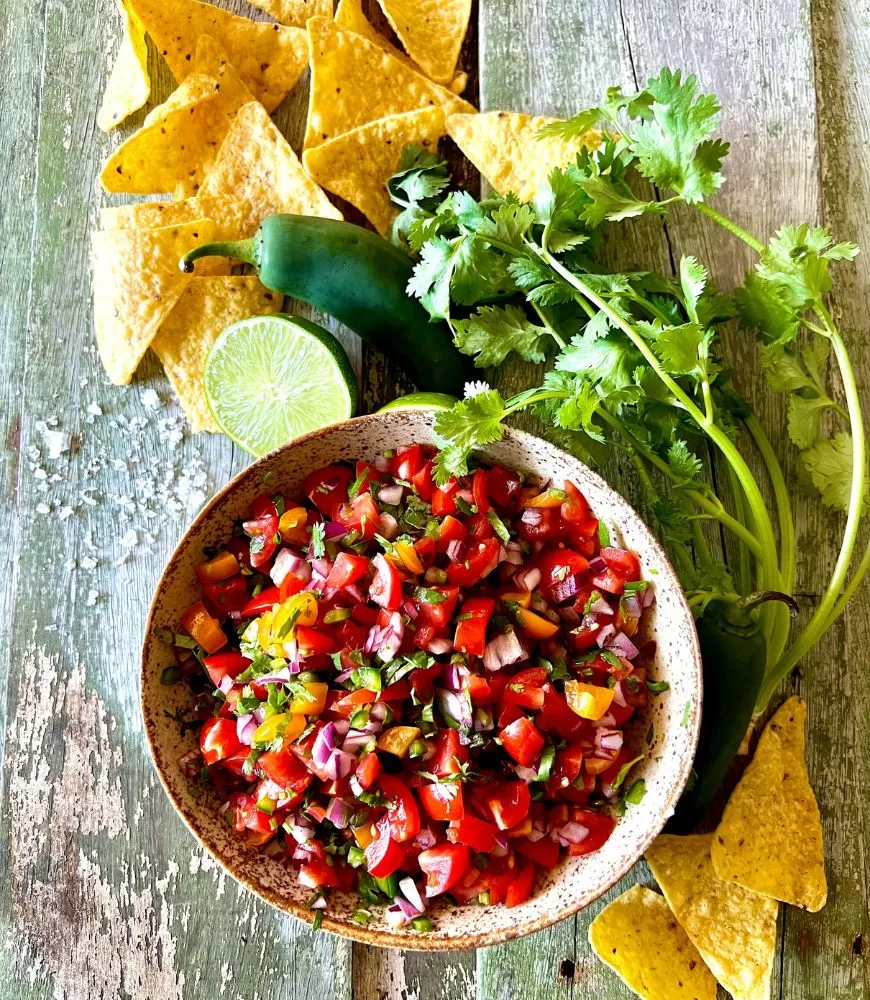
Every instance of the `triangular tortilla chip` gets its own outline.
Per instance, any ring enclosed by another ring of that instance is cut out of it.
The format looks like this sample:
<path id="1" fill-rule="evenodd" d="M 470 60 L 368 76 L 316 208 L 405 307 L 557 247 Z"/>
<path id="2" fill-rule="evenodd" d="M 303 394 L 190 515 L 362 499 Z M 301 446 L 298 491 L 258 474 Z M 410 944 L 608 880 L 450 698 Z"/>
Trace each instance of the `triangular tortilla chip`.
<path id="1" fill-rule="evenodd" d="M 210 207 L 216 218 L 207 215 L 196 198 L 190 198 L 179 201 L 143 202 L 120 206 L 104 207 L 100 209 L 100 225 L 103 230 L 129 229 L 151 229 L 181 225 L 207 217 L 217 224 L 215 239 L 230 239 L 232 234 L 225 235 L 222 227 L 217 221 L 235 214 L 234 199 L 228 197 L 224 199 L 216 198 L 211 200 Z"/>
<path id="2" fill-rule="evenodd" d="M 202 215 L 215 221 L 226 239 L 241 239 L 251 237 L 264 217 L 277 213 L 311 215 L 341 219 L 342 213 L 331 204 L 324 193 L 305 172 L 294 151 L 260 104 L 253 102 L 240 109 L 215 162 L 198 195 Z"/>
<path id="3" fill-rule="evenodd" d="M 439 83 L 448 84 L 453 79 L 457 61 L 468 27 L 472 5 L 471 0 L 379 0 L 380 5 L 395 32 L 408 54 L 429 78 Z"/>
<path id="4" fill-rule="evenodd" d="M 304 27 L 308 19 L 314 16 L 332 16 L 333 0 L 249 0 L 253 5 L 266 12 L 281 24 L 298 27 Z"/>
<path id="5" fill-rule="evenodd" d="M 150 94 L 151 84 L 147 64 L 147 49 L 144 29 L 138 18 L 129 10 L 125 0 L 118 0 L 123 32 L 121 43 L 105 90 L 103 100 L 97 116 L 97 125 L 104 131 L 110 131 L 147 102 Z"/>
<path id="6" fill-rule="evenodd" d="M 248 317 L 278 312 L 283 304 L 283 296 L 266 289 L 255 276 L 226 276 L 222 277 L 194 277 L 187 285 L 174 308 L 163 321 L 151 345 L 161 361 L 171 384 L 179 399 L 194 432 L 219 430 L 206 401 L 203 385 L 203 372 L 206 356 L 219 335 L 229 324 Z"/>
<path id="7" fill-rule="evenodd" d="M 362 36 L 341 28 L 326 18 L 313 18 L 308 23 L 311 52 L 311 86 L 305 148 L 310 148 L 361 125 L 387 116 L 439 105 L 448 113 L 473 110 L 470 106 L 445 88 L 434 83 Z"/>
<path id="8" fill-rule="evenodd" d="M 635 885 L 605 907 L 589 926 L 588 937 L 593 950 L 637 995 L 648 1000 L 715 1000 L 717 992 L 716 981 L 662 896 L 645 887 Z"/>
<path id="9" fill-rule="evenodd" d="M 771 975 L 776 943 L 776 927 L 778 903 L 718 878 L 713 868 L 710 853 L 712 835 L 691 836 L 660 835 L 647 852 L 646 859 L 672 911 L 718 981 L 737 1000 L 769 1000 Z"/>
<path id="10" fill-rule="evenodd" d="M 361 0 L 340 0 L 335 13 L 334 21 L 341 28 L 357 33 L 417 71 L 419 67 L 404 53 L 393 45 L 379 32 L 375 28 L 366 17 L 362 9 Z M 467 86 L 468 74 L 464 72 L 458 72 L 446 87 L 454 94 L 461 94 Z"/>
<path id="11" fill-rule="evenodd" d="M 308 59 L 308 51 L 305 33 L 301 29 L 260 22 L 237 16 L 212 4 L 191 0 L 128 0 L 179 82 L 189 76 L 198 38 L 202 35 L 211 35 L 226 51 L 230 60 L 244 83 L 269 111 L 274 110 L 296 83 L 305 69 Z"/>
<path id="12" fill-rule="evenodd" d="M 531 201 L 540 185 L 556 167 L 564 167 L 572 163 L 582 147 L 597 148 L 601 141 L 600 133 L 592 131 L 574 140 L 566 141 L 556 137 L 537 139 L 538 130 L 555 119 L 502 111 L 475 115 L 451 115 L 447 120 L 448 133 L 465 155 L 483 175 L 497 193 L 503 195 L 514 193 L 522 202 Z"/>
<path id="13" fill-rule="evenodd" d="M 809 781 L 805 763 L 804 727 L 806 715 L 806 703 L 793 696 L 777 711 L 760 737 L 754 757 L 731 796 L 713 840 L 712 859 L 717 876 L 753 891 L 815 912 L 822 908 L 827 897 L 820 813 Z"/>
<path id="14" fill-rule="evenodd" d="M 113 383 L 120 385 L 129 383 L 136 368 L 164 319 L 175 305 L 191 277 L 180 270 L 178 261 L 189 249 L 214 239 L 215 228 L 207 219 L 185 225 L 144 231 L 119 230 L 92 233 L 92 260 L 95 328 L 98 349 L 106 371 Z M 218 257 L 197 263 L 196 274 L 228 273 L 229 262 Z"/>
<path id="15" fill-rule="evenodd" d="M 143 194 L 169 192 L 192 194 L 197 190 L 227 131 L 233 115 L 249 95 L 245 88 L 235 89 L 228 78 L 221 82 L 203 74 L 193 74 L 184 81 L 166 104 L 150 114 L 142 128 L 125 141 L 108 159 L 101 173 L 101 183 L 106 191 Z M 228 76 L 235 76 L 228 66 Z"/>
<path id="16" fill-rule="evenodd" d="M 352 130 L 304 152 L 303 165 L 319 184 L 359 208 L 382 235 L 387 235 L 398 210 L 391 202 L 386 186 L 387 181 L 397 170 L 404 148 L 412 143 L 429 150 L 437 148 L 438 139 L 444 134 L 445 120 L 443 110 L 438 106 L 381 119 Z"/>

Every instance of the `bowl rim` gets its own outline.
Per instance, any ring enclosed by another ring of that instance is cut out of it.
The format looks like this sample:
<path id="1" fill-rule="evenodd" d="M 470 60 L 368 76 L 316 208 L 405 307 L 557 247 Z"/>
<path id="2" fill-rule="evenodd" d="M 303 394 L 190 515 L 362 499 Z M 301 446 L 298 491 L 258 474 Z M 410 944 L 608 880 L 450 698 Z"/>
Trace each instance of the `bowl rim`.
<path id="1" fill-rule="evenodd" d="M 700 644 L 696 629 L 689 629 L 689 646 L 686 666 L 694 669 L 695 678 L 688 745 L 674 783 L 662 807 L 660 823 L 653 823 L 623 863 L 614 868 L 603 884 L 573 900 L 533 919 L 510 927 L 477 933 L 469 932 L 453 937 L 406 935 L 391 929 L 379 930 L 334 920 L 323 910 L 322 928 L 340 936 L 368 945 L 423 952 L 468 950 L 500 944 L 543 930 L 576 914 L 606 893 L 634 867 L 662 830 L 672 814 L 689 778 L 699 738 L 703 704 L 703 683 Z M 236 871 L 187 813 L 185 798 L 175 795 L 159 764 L 156 741 L 147 717 L 144 698 L 149 638 L 154 631 L 157 600 L 179 549 L 186 544 L 188 537 L 241 482 L 272 462 L 282 453 L 300 445 L 361 423 L 378 423 L 402 413 L 400 407 L 389 411 L 361 415 L 311 431 L 280 446 L 255 461 L 232 477 L 203 507 L 187 527 L 172 552 L 156 585 L 150 602 L 143 633 L 139 685 L 139 704 L 150 758 L 167 797 L 199 845 L 237 882 L 273 907 L 308 924 L 313 923 L 314 912 Z M 507 427 L 505 436 L 514 439 L 528 452 L 538 441 L 564 454 L 570 461 L 581 465 L 601 489 L 613 494 L 634 512 L 649 533 L 650 546 L 670 574 L 681 610 L 691 619 L 691 610 L 670 559 L 646 522 L 622 495 L 579 459 L 548 441 L 522 429 Z M 415 412 L 426 412 L 426 408 L 416 408 Z"/>

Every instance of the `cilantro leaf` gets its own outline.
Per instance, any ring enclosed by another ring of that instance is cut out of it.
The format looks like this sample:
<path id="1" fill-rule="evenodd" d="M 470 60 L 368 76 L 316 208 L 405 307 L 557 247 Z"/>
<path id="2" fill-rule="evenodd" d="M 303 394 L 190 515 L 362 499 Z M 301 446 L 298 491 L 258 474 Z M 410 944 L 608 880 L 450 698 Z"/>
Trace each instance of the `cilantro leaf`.
<path id="1" fill-rule="evenodd" d="M 387 186 L 391 199 L 395 204 L 405 207 L 437 196 L 451 183 L 446 162 L 437 155 L 416 145 L 410 145 L 403 150 L 398 169 L 388 181 Z"/>
<path id="2" fill-rule="evenodd" d="M 436 417 L 434 427 L 436 438 L 441 450 L 435 461 L 435 479 L 439 486 L 447 482 L 451 476 L 468 474 L 468 458 L 473 450 L 501 439 L 503 435 L 502 422 L 507 415 L 504 400 L 496 390 L 488 390 L 459 402 L 449 410 L 440 411 Z"/>
<path id="3" fill-rule="evenodd" d="M 803 225 L 782 227 L 761 254 L 756 269 L 758 276 L 776 290 L 783 302 L 795 309 L 802 309 L 819 300 L 831 290 L 832 284 L 829 271 L 829 261 L 834 260 L 853 260 L 859 249 L 853 244 L 840 244 L 832 247 L 832 238 L 825 228 Z"/>
<path id="4" fill-rule="evenodd" d="M 821 418 L 823 414 L 832 404 L 830 400 L 824 397 L 809 397 L 793 394 L 789 400 L 787 420 L 788 432 L 791 439 L 796 446 L 801 449 L 810 448 L 819 439 Z"/>
<path id="5" fill-rule="evenodd" d="M 707 284 L 707 270 L 692 256 L 685 256 L 680 259 L 679 272 L 680 283 L 687 311 L 693 322 L 698 323 L 698 304 Z"/>
<path id="6" fill-rule="evenodd" d="M 594 381 L 605 392 L 623 388 L 634 384 L 634 371 L 642 359 L 638 350 L 623 336 L 612 334 L 606 337 L 591 338 L 584 335 L 575 336 L 556 359 L 556 370 L 585 375 Z"/>
<path id="7" fill-rule="evenodd" d="M 852 479 L 852 438 L 847 432 L 840 432 L 832 439 L 823 439 L 802 454 L 803 461 L 811 476 L 813 483 L 820 493 L 822 501 L 825 505 L 843 511 L 848 511 Z M 868 491 L 868 481 L 865 475 L 864 489 L 865 505 Z"/>
<path id="8" fill-rule="evenodd" d="M 323 558 L 325 554 L 325 525 L 321 522 L 317 522 L 312 525 L 311 529 L 309 547 L 308 551 L 310 556 L 315 559 Z"/>
<path id="9" fill-rule="evenodd" d="M 800 318 L 796 311 L 786 303 L 774 287 L 755 272 L 749 272 L 746 277 L 743 286 L 734 291 L 733 296 L 737 307 L 740 324 L 744 329 L 755 330 L 767 344 L 785 344 L 795 339 L 800 329 Z"/>
<path id="10" fill-rule="evenodd" d="M 686 443 L 681 440 L 676 440 L 669 448 L 667 453 L 668 467 L 682 486 L 695 485 L 703 470 L 703 465 L 700 459 L 690 451 Z"/>
<path id="11" fill-rule="evenodd" d="M 704 340 L 702 331 L 697 323 L 688 323 L 684 325 L 662 328 L 655 339 L 654 348 L 666 370 L 672 374 L 687 374 L 697 370 L 699 365 L 699 350 Z"/>
<path id="12" fill-rule="evenodd" d="M 492 306 L 481 307 L 467 320 L 453 321 L 454 341 L 458 349 L 468 355 L 476 355 L 475 366 L 483 368 L 502 364 L 512 351 L 527 361 L 538 364 L 545 360 L 544 342 L 548 334 L 544 328 L 530 322 L 518 306 L 508 305 L 504 307 Z"/>

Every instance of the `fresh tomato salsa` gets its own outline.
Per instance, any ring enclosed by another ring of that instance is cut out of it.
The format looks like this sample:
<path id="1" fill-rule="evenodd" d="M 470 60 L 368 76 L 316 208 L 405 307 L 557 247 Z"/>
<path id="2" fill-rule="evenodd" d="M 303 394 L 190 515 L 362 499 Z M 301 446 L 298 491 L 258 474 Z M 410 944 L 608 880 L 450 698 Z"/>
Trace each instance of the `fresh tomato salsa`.
<path id="1" fill-rule="evenodd" d="M 360 904 L 353 918 L 365 924 L 382 904 L 389 924 L 431 930 L 428 903 L 446 893 L 457 903 L 520 905 L 533 893 L 537 877 L 565 857 L 594 853 L 608 840 L 622 811 L 643 796 L 643 781 L 629 778 L 640 757 L 623 739 L 626 723 L 662 685 L 647 678 L 654 647 L 638 638 L 640 622 L 654 595 L 635 554 L 615 545 L 574 483 L 535 485 L 513 470 L 493 465 L 436 486 L 433 448 L 415 445 L 363 461 L 311 470 L 298 494 L 259 496 L 222 549 L 207 553 L 197 570 L 202 592 L 182 616 L 174 641 L 180 660 L 166 682 L 186 677 L 196 691 L 200 748 L 183 759 L 187 773 L 217 790 L 228 823 L 250 844 L 295 868 L 314 912 L 326 910 L 331 892 L 358 893 Z"/>

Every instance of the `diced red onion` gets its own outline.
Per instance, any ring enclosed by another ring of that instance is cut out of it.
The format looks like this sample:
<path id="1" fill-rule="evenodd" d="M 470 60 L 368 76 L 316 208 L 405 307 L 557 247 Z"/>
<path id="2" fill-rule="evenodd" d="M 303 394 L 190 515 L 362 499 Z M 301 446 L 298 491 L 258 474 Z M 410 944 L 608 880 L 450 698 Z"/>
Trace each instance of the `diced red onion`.
<path id="1" fill-rule="evenodd" d="M 528 653 L 512 628 L 498 635 L 486 645 L 483 658 L 485 668 L 490 671 L 495 671 L 528 658 Z"/>
<path id="2" fill-rule="evenodd" d="M 312 901 L 308 907 L 312 910 L 326 910 L 327 908 L 328 902 L 326 897 L 321 895 Z"/>
<path id="3" fill-rule="evenodd" d="M 623 743 L 623 735 L 621 731 L 613 729 L 598 729 L 595 734 L 594 743 L 596 749 L 606 750 L 614 754 L 621 750 Z"/>
<path id="4" fill-rule="evenodd" d="M 258 678 L 257 679 L 257 684 L 283 683 L 291 680 L 291 673 L 289 667 L 285 667 Z"/>
<path id="5" fill-rule="evenodd" d="M 458 497 L 470 505 L 474 505 L 474 497 L 472 489 L 461 489 L 456 491 L 455 496 Z"/>
<path id="6" fill-rule="evenodd" d="M 319 731 L 312 747 L 312 759 L 314 763 L 321 767 L 325 765 L 329 759 L 332 752 L 336 747 L 336 739 L 337 731 L 334 723 L 329 722 Z"/>
<path id="7" fill-rule="evenodd" d="M 644 609 L 649 607 L 653 602 L 655 598 L 655 594 L 651 584 L 647 583 L 647 585 L 643 592 L 642 606 Z"/>
<path id="8" fill-rule="evenodd" d="M 349 584 L 343 588 L 345 593 L 353 600 L 359 603 L 364 603 L 365 598 L 360 588 L 357 584 Z"/>
<path id="9" fill-rule="evenodd" d="M 614 615 L 614 609 L 603 596 L 600 597 L 589 606 L 589 612 L 596 614 L 610 616 Z"/>
<path id="10" fill-rule="evenodd" d="M 263 706 L 259 706 L 253 713 L 254 717 L 258 724 L 261 724 L 265 719 L 265 709 Z"/>
<path id="11" fill-rule="evenodd" d="M 388 472 L 390 468 L 390 459 L 383 455 L 377 455 L 374 460 L 375 468 L 380 472 Z"/>
<path id="12" fill-rule="evenodd" d="M 427 826 L 421 828 L 419 832 L 414 838 L 414 842 L 419 846 L 425 850 L 434 847 L 437 842 L 437 838 L 434 832 Z"/>
<path id="13" fill-rule="evenodd" d="M 395 929 L 403 926 L 412 920 L 414 915 L 406 915 L 399 904 L 393 904 L 386 909 L 385 914 L 385 920 L 390 927 Z"/>
<path id="14" fill-rule="evenodd" d="M 348 733 L 343 742 L 342 748 L 346 753 L 358 754 L 361 750 L 372 742 L 372 734 L 363 731 L 353 730 Z"/>
<path id="15" fill-rule="evenodd" d="M 550 590 L 553 600 L 557 603 L 561 603 L 575 597 L 579 591 L 581 586 L 581 574 L 573 574 L 567 576 L 563 579 L 557 581 L 551 585 Z"/>
<path id="16" fill-rule="evenodd" d="M 590 720 L 590 726 L 594 728 L 612 728 L 616 726 L 616 721 L 612 714 L 609 712 L 597 720 Z"/>
<path id="17" fill-rule="evenodd" d="M 426 908 L 426 904 L 420 894 L 415 882 L 409 875 L 399 881 L 399 888 L 407 901 L 416 909 L 418 914 L 422 914 Z"/>
<path id="18" fill-rule="evenodd" d="M 542 577 L 541 571 L 536 567 L 531 567 L 520 571 L 513 577 L 518 588 L 523 591 L 533 591 L 537 588 L 541 581 Z"/>
<path id="19" fill-rule="evenodd" d="M 625 617 L 636 619 L 641 618 L 642 610 L 640 600 L 636 594 L 630 594 L 623 597 L 623 609 Z"/>
<path id="20" fill-rule="evenodd" d="M 413 622 L 418 617 L 419 611 L 418 607 L 412 600 L 408 599 L 403 602 L 402 609 Z"/>
<path id="21" fill-rule="evenodd" d="M 355 762 L 355 758 L 350 754 L 336 748 L 331 752 L 327 761 L 323 766 L 324 773 L 331 779 L 336 780 L 349 776 Z"/>
<path id="22" fill-rule="evenodd" d="M 519 765 L 514 768 L 518 778 L 527 783 L 534 781 L 537 777 L 537 769 Z"/>
<path id="23" fill-rule="evenodd" d="M 229 674 L 225 674 L 221 679 L 218 689 L 221 693 L 226 694 L 231 690 L 234 684 L 234 678 Z"/>
<path id="24" fill-rule="evenodd" d="M 462 726 L 470 727 L 473 721 L 470 707 L 467 700 L 454 692 L 439 688 L 436 692 L 437 701 L 442 714 L 449 716 Z"/>
<path id="25" fill-rule="evenodd" d="M 542 510 L 538 508 L 528 508 L 523 510 L 521 517 L 522 522 L 530 526 L 536 526 L 541 524 L 544 516 Z"/>
<path id="26" fill-rule="evenodd" d="M 237 737 L 239 742 L 246 746 L 251 746 L 253 741 L 253 735 L 257 727 L 257 723 L 252 713 L 248 713 L 237 717 Z"/>
<path id="27" fill-rule="evenodd" d="M 499 831 L 494 834 L 495 845 L 491 853 L 495 857 L 503 857 L 507 855 L 509 851 L 509 840 L 506 832 L 502 831 Z"/>
<path id="28" fill-rule="evenodd" d="M 625 690 L 623 682 L 620 680 L 614 685 L 613 692 L 614 692 L 613 703 L 619 707 L 627 707 L 627 702 L 625 696 Z"/>
<path id="29" fill-rule="evenodd" d="M 368 654 L 376 653 L 383 662 L 388 662 L 393 659 L 398 652 L 403 640 L 405 628 L 401 614 L 392 611 L 387 625 L 383 626 L 375 625 L 371 628 L 364 647 L 364 652 Z"/>
<path id="30" fill-rule="evenodd" d="M 616 634 L 617 630 L 613 624 L 608 623 L 601 628 L 596 637 L 596 642 L 599 648 L 605 648 L 608 644 L 610 639 Z"/>
<path id="31" fill-rule="evenodd" d="M 533 828 L 527 836 L 529 841 L 536 842 L 546 837 L 546 833 L 543 829 Z"/>
<path id="32" fill-rule="evenodd" d="M 449 639 L 441 638 L 434 638 L 426 646 L 427 651 L 436 656 L 445 655 L 451 652 L 452 648 L 452 644 Z"/>
<path id="33" fill-rule="evenodd" d="M 581 843 L 589 836 L 589 829 L 573 821 L 569 821 L 556 830 L 556 836 L 560 843 L 564 846 Z"/>
<path id="34" fill-rule="evenodd" d="M 330 821 L 337 829 L 344 829 L 348 826 L 352 810 L 351 806 L 341 798 L 334 797 L 329 800 L 326 811 L 326 819 Z"/>
<path id="35" fill-rule="evenodd" d="M 337 684 L 343 684 L 350 678 L 355 671 L 356 667 L 343 670 L 335 676 L 334 681 Z"/>
<path id="36" fill-rule="evenodd" d="M 453 540 L 448 543 L 447 550 L 448 559 L 457 564 L 464 562 L 467 552 L 467 546 L 462 540 Z"/>
<path id="37" fill-rule="evenodd" d="M 198 747 L 189 751 L 180 757 L 179 764 L 186 776 L 190 778 L 198 777 L 200 773 L 202 765 L 201 752 Z M 230 807 L 228 802 L 225 807 L 222 807 L 219 811 L 224 812 Z"/>
<path id="38" fill-rule="evenodd" d="M 595 573 L 599 573 L 606 569 L 606 564 L 603 558 L 599 556 L 594 558 L 589 561 L 588 570 Z"/>
<path id="39" fill-rule="evenodd" d="M 259 787 L 259 794 L 275 801 L 292 797 L 293 793 L 287 792 L 279 785 L 270 779 L 266 778 Z"/>
<path id="40" fill-rule="evenodd" d="M 380 533 L 390 542 L 397 537 L 400 530 L 398 522 L 394 516 L 388 512 L 385 511 L 380 513 L 379 518 Z"/>
<path id="41" fill-rule="evenodd" d="M 370 719 L 380 722 L 383 722 L 386 717 L 388 710 L 389 710 L 387 705 L 381 702 L 376 702 L 370 706 Z"/>
<path id="42" fill-rule="evenodd" d="M 499 549 L 498 559 L 497 561 L 499 564 L 507 561 L 507 550 L 504 545 L 501 545 Z"/>
<path id="43" fill-rule="evenodd" d="M 639 655 L 639 651 L 630 638 L 620 631 L 607 641 L 607 649 L 628 660 L 632 660 Z M 598 638 L 600 642 L 600 633 Z"/>
<path id="44" fill-rule="evenodd" d="M 331 562 L 325 558 L 318 558 L 311 561 L 311 569 L 313 573 L 325 579 L 327 578 L 332 567 Z"/>
<path id="45" fill-rule="evenodd" d="M 465 679 L 469 676 L 470 672 L 464 665 L 457 663 L 449 663 L 445 669 L 444 678 L 445 687 L 454 692 L 458 692 L 463 689 Z"/>
<path id="46" fill-rule="evenodd" d="M 309 842 L 314 836 L 314 829 L 310 824 L 300 819 L 297 815 L 292 815 L 287 819 L 283 825 L 286 832 L 300 845 Z"/>
<path id="47" fill-rule="evenodd" d="M 311 859 L 312 853 L 305 845 L 298 845 L 294 850 L 292 856 L 293 860 L 297 860 L 305 862 Z"/>
<path id="48" fill-rule="evenodd" d="M 334 720 L 333 724 L 337 735 L 337 737 L 343 737 L 348 733 L 350 726 L 349 720 L 346 718 L 341 718 Z"/>
<path id="49" fill-rule="evenodd" d="M 345 536 L 348 532 L 346 527 L 338 521 L 330 521 L 325 524 L 324 531 L 324 538 L 327 540 L 337 540 Z"/>
<path id="50" fill-rule="evenodd" d="M 505 561 L 516 566 L 521 566 L 523 562 L 523 556 L 521 548 L 518 542 L 512 541 L 507 544 L 506 549 Z"/>
<path id="51" fill-rule="evenodd" d="M 404 493 L 404 488 L 399 484 L 395 483 L 389 485 L 381 486 L 378 492 L 378 498 L 379 502 L 387 505 L 394 506 L 401 503 Z"/>
<path id="52" fill-rule="evenodd" d="M 602 783 L 601 788 L 601 792 L 607 801 L 611 803 L 614 803 L 620 799 L 619 791 L 610 784 Z"/>
<path id="53" fill-rule="evenodd" d="M 291 572 L 306 584 L 311 578 L 311 565 L 300 557 L 290 549 L 282 548 L 277 555 L 269 575 L 276 586 L 280 586 Z"/>

